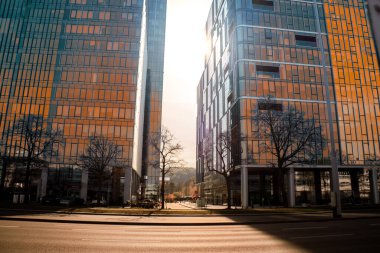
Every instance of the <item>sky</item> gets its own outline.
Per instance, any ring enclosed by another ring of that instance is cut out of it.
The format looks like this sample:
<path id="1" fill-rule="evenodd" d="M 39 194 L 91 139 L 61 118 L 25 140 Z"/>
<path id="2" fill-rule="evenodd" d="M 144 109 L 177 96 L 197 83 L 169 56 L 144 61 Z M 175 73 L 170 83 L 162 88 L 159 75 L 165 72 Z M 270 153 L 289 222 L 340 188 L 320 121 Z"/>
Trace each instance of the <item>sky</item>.
<path id="1" fill-rule="evenodd" d="M 204 56 L 206 48 L 206 42 L 204 29 L 210 7 L 213 0 L 167 0 L 166 36 L 164 72 L 163 105 L 163 120 L 162 124 L 169 129 L 184 148 L 181 157 L 185 160 L 187 166 L 195 167 L 196 153 L 196 112 L 197 108 L 196 89 L 204 67 Z"/>

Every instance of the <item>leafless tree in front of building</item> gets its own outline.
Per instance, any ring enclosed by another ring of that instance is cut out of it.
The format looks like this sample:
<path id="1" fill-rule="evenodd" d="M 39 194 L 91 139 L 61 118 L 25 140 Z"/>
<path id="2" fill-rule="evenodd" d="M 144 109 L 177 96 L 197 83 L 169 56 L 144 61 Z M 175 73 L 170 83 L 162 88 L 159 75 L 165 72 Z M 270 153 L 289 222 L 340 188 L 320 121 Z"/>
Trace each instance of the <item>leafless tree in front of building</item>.
<path id="1" fill-rule="evenodd" d="M 325 142 L 321 132 L 321 127 L 316 123 L 314 119 L 310 119 L 305 117 L 304 113 L 292 107 L 286 110 L 282 108 L 282 104 L 276 103 L 270 99 L 259 101 L 259 106 L 257 114 L 253 118 L 257 128 L 256 136 L 260 143 L 260 152 L 272 154 L 273 160 L 268 162 L 274 169 L 274 202 L 281 202 L 285 205 L 289 204 L 284 183 L 284 178 L 285 174 L 289 168 L 297 164 L 315 164 L 322 151 Z"/>
<path id="2" fill-rule="evenodd" d="M 232 153 L 232 145 L 233 141 L 229 132 L 221 132 L 217 137 L 216 142 L 214 146 L 210 135 L 206 140 L 204 146 L 203 153 L 205 165 L 208 171 L 219 174 L 224 178 L 226 186 L 227 192 L 227 208 L 230 209 L 231 207 L 231 178 L 232 174 L 235 170 Z M 215 155 L 216 161 L 214 158 L 213 152 L 215 151 L 216 157 Z"/>
<path id="3" fill-rule="evenodd" d="M 84 152 L 79 158 L 78 165 L 88 172 L 90 175 L 94 176 L 96 184 L 97 192 L 97 204 L 99 205 L 101 201 L 102 195 L 102 188 L 105 182 L 111 179 L 111 175 L 112 167 L 117 166 L 121 166 L 120 160 L 122 152 L 121 148 L 116 144 L 112 141 L 102 136 L 92 136 L 89 143 Z"/>
<path id="4" fill-rule="evenodd" d="M 166 127 L 162 127 L 161 133 L 157 133 L 150 138 L 150 143 L 154 150 L 159 154 L 160 160 L 155 162 L 154 162 L 153 166 L 160 170 L 161 178 L 161 185 L 160 189 L 161 201 L 161 209 L 164 209 L 165 205 L 165 177 L 174 170 L 183 167 L 183 162 L 178 156 L 183 149 L 182 145 L 178 141 L 177 143 L 174 136 Z"/>
<path id="5" fill-rule="evenodd" d="M 29 203 L 30 187 L 30 181 L 31 169 L 39 167 L 46 162 L 46 157 L 57 154 L 59 146 L 62 144 L 62 132 L 49 129 L 44 125 L 43 117 L 39 116 L 33 115 L 29 115 L 16 120 L 12 128 L 13 134 L 16 138 L 12 144 L 14 147 L 16 159 L 23 162 L 26 168 L 23 187 L 25 196 L 24 203 Z"/>

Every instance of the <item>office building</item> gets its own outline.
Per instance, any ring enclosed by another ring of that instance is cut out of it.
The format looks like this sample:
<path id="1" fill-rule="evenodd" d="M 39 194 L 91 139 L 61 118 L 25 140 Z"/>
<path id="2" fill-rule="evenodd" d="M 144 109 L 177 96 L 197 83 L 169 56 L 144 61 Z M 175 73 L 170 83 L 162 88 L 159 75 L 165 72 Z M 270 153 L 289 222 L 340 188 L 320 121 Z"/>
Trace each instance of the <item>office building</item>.
<path id="1" fill-rule="evenodd" d="M 197 180 L 209 201 L 217 202 L 227 196 L 222 182 L 206 169 L 204 151 L 207 138 L 211 138 L 215 146 L 218 134 L 228 131 L 237 145 L 233 150 L 235 171 L 232 176 L 232 189 L 233 203 L 244 207 L 258 205 L 270 205 L 273 195 L 273 169 L 268 165 L 274 158 L 260 149 L 253 115 L 264 108 L 259 108 L 258 101 L 269 97 L 284 110 L 293 107 L 301 111 L 319 125 L 326 142 L 323 151 L 312 165 L 297 164 L 290 169 L 285 181 L 289 190 L 291 205 L 306 203 L 330 203 L 330 171 L 332 166 L 331 151 L 335 150 L 342 201 L 372 202 L 379 203 L 379 173 L 375 165 L 380 160 L 380 71 L 368 18 L 367 3 L 363 0 L 333 1 L 313 0 L 213 0 L 205 28 L 208 44 L 208 50 L 205 57 L 205 67 L 197 89 L 198 102 L 197 123 Z M 214 166 L 219 163 L 214 151 Z M 331 121 L 328 116 L 329 103 L 331 111 Z"/>
<path id="2" fill-rule="evenodd" d="M 149 0 L 149 4 L 147 10 L 148 19 L 147 32 L 147 46 L 148 53 L 146 87 L 145 106 L 144 129 L 143 138 L 144 142 L 142 156 L 145 157 L 142 161 L 142 174 L 144 175 L 143 182 L 145 189 L 142 189 L 146 195 L 146 197 L 153 198 L 158 198 L 158 187 L 160 180 L 160 170 L 155 167 L 160 158 L 159 154 L 155 151 L 149 143 L 149 139 L 161 133 L 162 100 L 163 92 L 163 75 L 164 57 L 165 35 L 166 13 L 166 1 L 154 0 Z"/>
<path id="3" fill-rule="evenodd" d="M 2 179 L 6 186 L 12 188 L 17 181 L 11 172 L 17 167 L 17 162 L 10 163 L 26 155 L 17 150 L 17 141 L 11 130 L 15 121 L 20 118 L 29 115 L 41 117 L 45 128 L 63 131 L 63 143 L 57 155 L 46 157 L 49 166 L 33 173 L 31 181 L 31 199 L 36 200 L 45 195 L 68 196 L 79 196 L 85 200 L 94 198 L 95 193 L 91 175 L 85 172 L 77 165 L 79 156 L 83 153 L 89 142 L 89 138 L 94 135 L 103 136 L 120 146 L 122 153 L 120 160 L 124 166 L 112 169 L 112 180 L 102 187 L 104 198 L 110 201 L 119 202 L 129 200 L 141 192 L 142 179 L 155 174 L 149 170 L 142 168 L 142 161 L 158 159 L 151 154 L 147 160 L 143 155 L 149 134 L 160 131 L 164 42 L 165 30 L 166 0 L 14 0 L 0 1 L 0 125 L 2 165 L 3 170 Z"/>

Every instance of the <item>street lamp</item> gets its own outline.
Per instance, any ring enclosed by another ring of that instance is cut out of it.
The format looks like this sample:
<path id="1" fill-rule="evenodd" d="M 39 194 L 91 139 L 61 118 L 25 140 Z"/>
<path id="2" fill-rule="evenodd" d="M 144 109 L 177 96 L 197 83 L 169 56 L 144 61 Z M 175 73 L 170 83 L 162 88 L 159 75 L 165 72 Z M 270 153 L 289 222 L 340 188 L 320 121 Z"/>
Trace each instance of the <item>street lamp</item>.
<path id="1" fill-rule="evenodd" d="M 329 85 L 328 80 L 326 68 L 326 63 L 324 47 L 322 41 L 321 29 L 320 24 L 318 9 L 316 0 L 313 0 L 314 6 L 314 11 L 316 22 L 317 32 L 318 38 L 317 42 L 321 50 L 322 58 L 322 64 L 324 73 L 323 74 L 323 80 L 325 88 L 327 113 L 329 126 L 330 142 L 331 148 L 330 152 L 331 168 L 330 178 L 331 184 L 331 204 L 333 208 L 333 218 L 341 218 L 341 205 L 339 185 L 339 179 L 335 148 L 334 132 L 333 127 L 332 111 L 331 106 Z"/>

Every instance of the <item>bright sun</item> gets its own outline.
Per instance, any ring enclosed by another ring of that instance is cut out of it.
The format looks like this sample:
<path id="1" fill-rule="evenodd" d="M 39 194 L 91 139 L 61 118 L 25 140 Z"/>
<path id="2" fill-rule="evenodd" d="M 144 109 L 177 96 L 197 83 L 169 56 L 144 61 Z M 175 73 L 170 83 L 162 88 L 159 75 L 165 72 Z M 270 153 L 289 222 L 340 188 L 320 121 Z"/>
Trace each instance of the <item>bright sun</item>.
<path id="1" fill-rule="evenodd" d="M 204 29 L 207 17 L 207 12 L 210 7 L 211 1 L 199 0 L 197 1 L 193 0 L 189 1 L 181 0 L 173 0 L 168 2 L 168 13 L 166 31 L 167 38 L 166 41 L 166 64 L 167 62 L 166 68 L 177 69 L 176 73 L 183 73 L 185 70 L 189 75 L 189 70 L 199 78 L 203 69 L 204 57 L 206 51 L 207 45 Z M 194 15 L 199 12 L 200 8 L 202 8 L 205 15 L 200 16 Z M 210 5 L 206 3 L 210 1 Z M 204 9 L 207 10 L 205 13 Z"/>
<path id="2" fill-rule="evenodd" d="M 204 29 L 208 14 L 211 4 L 211 0 L 168 0 L 165 54 L 163 111 L 163 125 L 167 126 L 181 143 L 185 147 L 183 153 L 183 158 L 189 166 L 195 167 L 195 143 L 196 93 L 196 88 L 200 79 L 204 66 L 204 57 L 207 46 L 206 42 Z"/>

